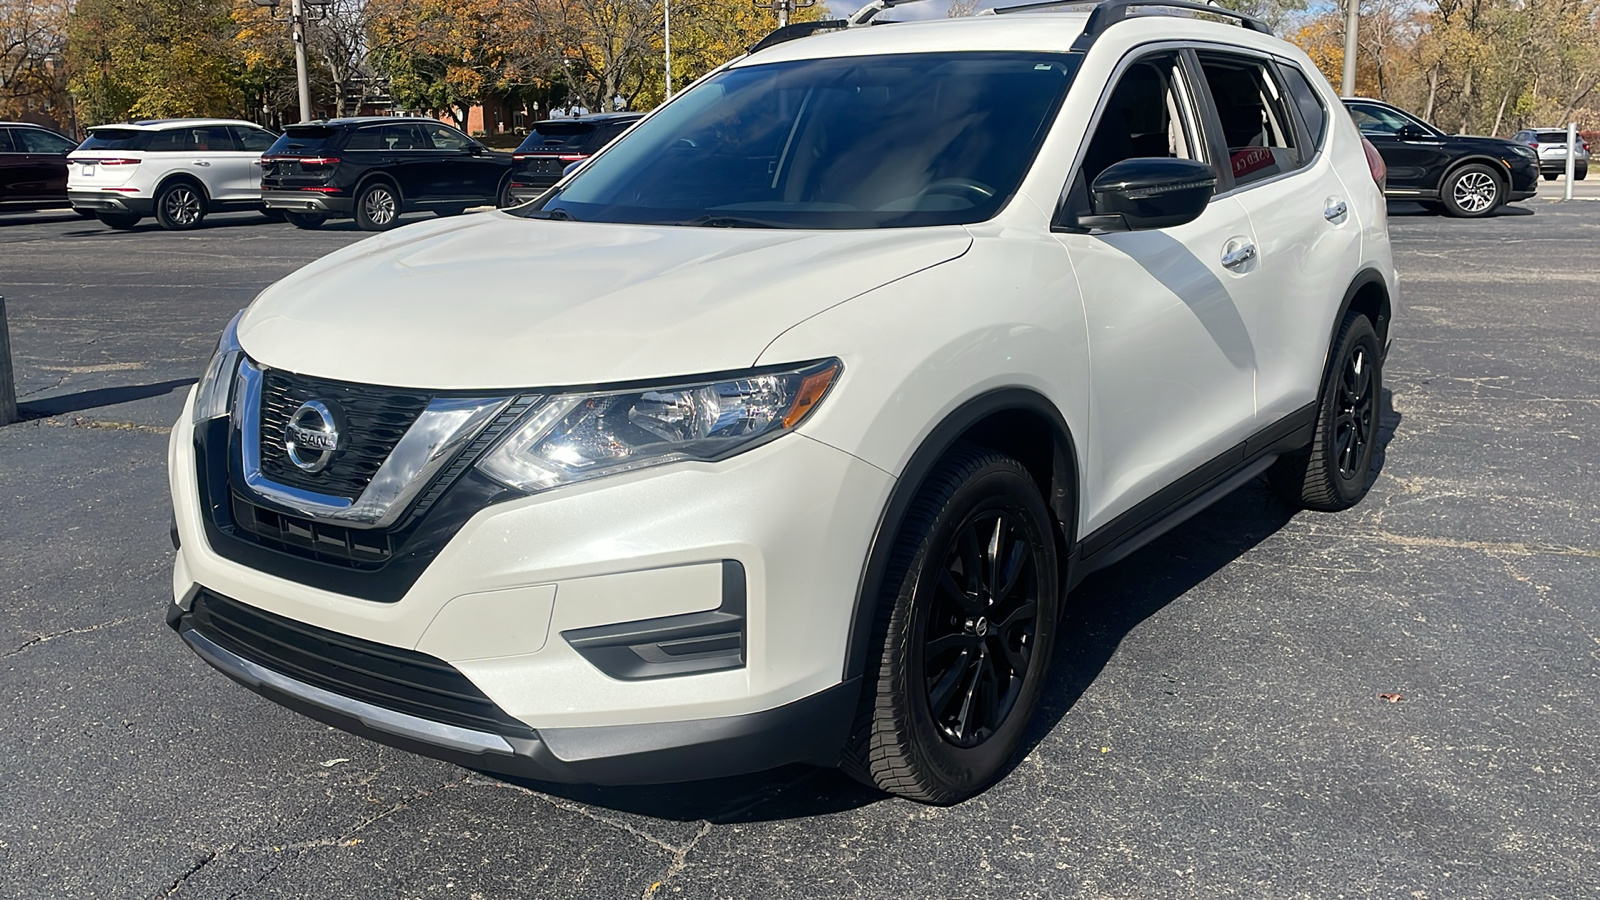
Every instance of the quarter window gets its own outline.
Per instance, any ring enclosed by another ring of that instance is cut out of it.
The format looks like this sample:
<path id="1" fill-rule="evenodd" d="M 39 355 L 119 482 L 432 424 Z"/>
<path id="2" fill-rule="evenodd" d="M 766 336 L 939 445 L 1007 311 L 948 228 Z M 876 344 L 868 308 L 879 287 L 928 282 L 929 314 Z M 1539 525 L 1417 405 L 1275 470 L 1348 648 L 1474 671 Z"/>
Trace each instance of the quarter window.
<path id="1" fill-rule="evenodd" d="M 1326 109 L 1323 105 L 1321 98 L 1302 71 L 1292 66 L 1280 64 L 1280 70 L 1310 135 L 1314 146 L 1320 148 L 1326 135 L 1328 118 Z"/>
<path id="2" fill-rule="evenodd" d="M 1264 61 L 1202 53 L 1200 61 L 1216 111 L 1235 184 L 1243 186 L 1294 170 L 1300 162 L 1285 93 Z"/>

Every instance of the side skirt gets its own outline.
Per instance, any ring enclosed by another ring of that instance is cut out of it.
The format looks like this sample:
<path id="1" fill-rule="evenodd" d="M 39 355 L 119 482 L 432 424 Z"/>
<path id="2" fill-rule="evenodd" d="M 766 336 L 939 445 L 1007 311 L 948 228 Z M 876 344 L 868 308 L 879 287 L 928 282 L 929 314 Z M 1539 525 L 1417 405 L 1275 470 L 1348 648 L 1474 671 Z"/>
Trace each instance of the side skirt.
<path id="1" fill-rule="evenodd" d="M 1316 419 L 1317 403 L 1311 403 L 1264 429 L 1165 488 L 1079 541 L 1068 560 L 1068 591 L 1093 572 L 1116 563 L 1229 494 L 1265 471 L 1280 455 L 1298 450 L 1310 444 Z"/>

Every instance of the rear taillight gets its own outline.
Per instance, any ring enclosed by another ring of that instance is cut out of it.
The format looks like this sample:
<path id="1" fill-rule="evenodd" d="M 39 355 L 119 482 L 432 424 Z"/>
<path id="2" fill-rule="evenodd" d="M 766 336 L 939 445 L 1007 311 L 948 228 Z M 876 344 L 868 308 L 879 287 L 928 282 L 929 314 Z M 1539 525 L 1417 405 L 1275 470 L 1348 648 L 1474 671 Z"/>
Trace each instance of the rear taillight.
<path id="1" fill-rule="evenodd" d="M 1529 144 L 1531 149 L 1537 149 L 1540 145 L 1536 142 L 1534 142 Z"/>
<path id="2" fill-rule="evenodd" d="M 335 165 L 339 163 L 340 159 L 336 157 L 306 157 L 299 160 L 302 165 Z"/>
<path id="3" fill-rule="evenodd" d="M 1362 137 L 1362 144 L 1372 178 L 1381 190 L 1386 190 L 1386 179 L 1387 171 L 1385 162 L 1376 147 L 1368 139 Z"/>
<path id="4" fill-rule="evenodd" d="M 584 154 L 560 154 L 556 157 L 561 161 L 568 162 L 577 161 L 585 159 L 588 155 Z"/>
<path id="5" fill-rule="evenodd" d="M 141 159 L 127 158 L 82 158 L 77 161 L 84 164 L 93 164 L 109 166 L 114 165 L 136 165 L 140 163 Z"/>

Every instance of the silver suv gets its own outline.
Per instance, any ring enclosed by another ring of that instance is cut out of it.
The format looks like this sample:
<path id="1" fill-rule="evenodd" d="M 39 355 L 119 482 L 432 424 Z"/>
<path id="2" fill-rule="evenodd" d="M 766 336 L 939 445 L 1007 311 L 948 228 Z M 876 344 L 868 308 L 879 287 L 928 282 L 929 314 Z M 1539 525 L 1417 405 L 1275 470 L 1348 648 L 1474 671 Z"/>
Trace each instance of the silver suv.
<path id="1" fill-rule="evenodd" d="M 1542 129 L 1528 129 L 1517 133 L 1511 140 L 1527 145 L 1538 153 L 1540 173 L 1545 180 L 1552 180 L 1565 173 L 1567 156 L 1567 131 L 1563 127 Z M 1573 159 L 1575 180 L 1585 180 L 1590 154 L 1589 145 L 1579 137 Z"/>

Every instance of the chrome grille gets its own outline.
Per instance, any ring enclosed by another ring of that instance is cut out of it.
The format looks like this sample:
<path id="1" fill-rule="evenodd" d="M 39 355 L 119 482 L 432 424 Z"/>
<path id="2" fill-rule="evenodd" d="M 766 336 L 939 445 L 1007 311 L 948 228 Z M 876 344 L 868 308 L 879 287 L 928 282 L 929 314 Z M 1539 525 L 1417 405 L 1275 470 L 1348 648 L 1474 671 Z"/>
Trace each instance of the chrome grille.
<path id="1" fill-rule="evenodd" d="M 267 369 L 263 370 L 262 398 L 259 412 L 261 473 L 274 482 L 314 492 L 356 500 L 402 437 L 432 400 L 432 394 L 418 391 L 351 384 Z M 288 458 L 283 441 L 285 428 L 295 411 L 309 399 L 335 403 L 343 415 L 348 440 L 325 469 L 314 473 L 296 467 Z"/>

